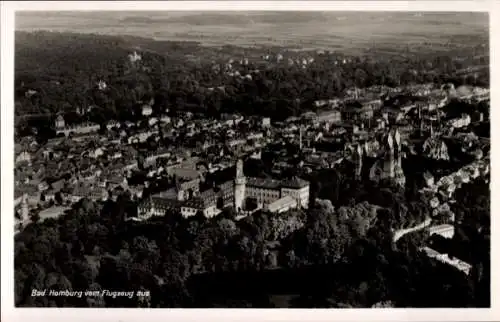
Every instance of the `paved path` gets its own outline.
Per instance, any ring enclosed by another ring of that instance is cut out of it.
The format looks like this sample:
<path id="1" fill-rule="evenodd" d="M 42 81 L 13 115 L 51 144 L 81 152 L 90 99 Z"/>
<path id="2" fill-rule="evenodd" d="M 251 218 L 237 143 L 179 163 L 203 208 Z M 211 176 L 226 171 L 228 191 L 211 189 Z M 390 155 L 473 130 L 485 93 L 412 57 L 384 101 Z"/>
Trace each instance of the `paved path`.
<path id="1" fill-rule="evenodd" d="M 430 225 L 431 221 L 431 218 L 427 218 L 425 221 L 418 225 L 410 228 L 397 230 L 394 233 L 393 237 L 393 241 L 394 243 L 398 241 L 400 238 L 409 233 L 417 231 L 422 229 Z"/>

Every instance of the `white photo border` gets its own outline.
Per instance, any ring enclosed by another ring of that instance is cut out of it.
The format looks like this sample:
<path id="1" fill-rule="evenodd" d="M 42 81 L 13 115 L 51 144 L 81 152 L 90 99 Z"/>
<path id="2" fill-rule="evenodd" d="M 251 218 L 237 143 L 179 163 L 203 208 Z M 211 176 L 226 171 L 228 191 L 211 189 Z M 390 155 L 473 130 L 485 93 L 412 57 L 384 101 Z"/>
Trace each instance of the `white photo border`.
<path id="1" fill-rule="evenodd" d="M 14 17 L 16 11 L 145 11 L 287 11 L 404 11 L 489 12 L 490 29 L 491 97 L 492 107 L 500 103 L 500 83 L 498 55 L 500 36 L 500 2 L 494 0 L 462 1 L 414 1 L 59 1 L 2 1 L 1 26 L 1 162 L 2 251 L 1 286 L 2 321 L 16 321 L 43 320 L 52 322 L 61 321 L 100 321 L 104 320 L 123 321 L 198 321 L 202 320 L 225 321 L 327 321 L 335 320 L 350 321 L 489 321 L 500 320 L 499 301 L 493 294 L 500 295 L 500 286 L 496 279 L 500 271 L 499 259 L 494 255 L 498 253 L 500 239 L 495 232 L 499 230 L 498 220 L 491 216 L 491 262 L 492 268 L 491 309 L 275 309 L 156 309 L 152 310 L 140 309 L 88 309 L 14 308 L 13 237 L 13 173 L 13 130 L 14 100 L 13 96 L 14 70 L 14 34 L 15 24 Z M 500 196 L 496 179 L 498 171 L 494 165 L 491 169 L 491 194 Z M 500 210 L 499 199 L 492 197 L 491 202 L 492 215 Z M 494 143 L 491 148 L 492 165 L 499 155 L 498 147 Z M 492 108 L 491 119 L 500 119 L 500 112 Z M 500 128 L 492 127 L 491 132 L 492 138 L 498 136 Z"/>

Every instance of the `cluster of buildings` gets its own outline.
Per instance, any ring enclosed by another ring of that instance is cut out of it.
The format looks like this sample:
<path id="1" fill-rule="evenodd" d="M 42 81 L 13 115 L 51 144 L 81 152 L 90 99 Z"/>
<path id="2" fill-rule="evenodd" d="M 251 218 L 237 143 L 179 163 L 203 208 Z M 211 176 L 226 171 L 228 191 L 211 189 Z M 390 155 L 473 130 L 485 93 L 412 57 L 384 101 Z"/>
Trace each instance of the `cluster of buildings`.
<path id="1" fill-rule="evenodd" d="M 223 115 L 217 120 L 210 120 L 185 112 L 175 116 L 157 115 L 153 111 L 154 100 L 142 105 L 141 120 L 124 122 L 111 121 L 103 125 L 88 123 L 68 126 L 62 115 L 58 115 L 54 124 L 57 137 L 41 146 L 32 138 L 25 138 L 16 144 L 16 211 L 19 222 L 26 222 L 33 211 L 42 212 L 48 209 L 62 209 L 86 197 L 100 202 L 115 198 L 127 190 L 138 205 L 137 221 L 178 211 L 186 218 L 200 214 L 206 217 L 215 217 L 226 207 L 233 207 L 238 213 L 247 215 L 257 210 L 279 213 L 294 209 L 308 209 L 310 194 L 310 183 L 300 177 L 314 171 L 348 165 L 354 179 L 376 181 L 389 180 L 403 187 L 406 183 L 403 160 L 420 148 L 431 158 L 449 160 L 448 149 L 440 138 L 445 134 L 460 141 L 463 131 L 475 123 L 485 121 L 485 116 L 472 113 L 448 119 L 443 107 L 453 98 L 469 102 L 479 102 L 490 99 L 487 89 L 446 86 L 437 88 L 430 83 L 412 86 L 391 88 L 382 86 L 347 89 L 342 97 L 323 98 L 313 102 L 310 111 L 282 122 L 259 116 L 246 117 L 236 114 Z M 428 175 L 425 193 L 449 193 L 457 183 L 456 176 L 465 183 L 477 174 L 476 165 L 465 166 L 460 172 L 434 182 Z M 259 160 L 266 163 L 264 155 L 274 160 L 270 166 L 272 177 L 245 176 L 243 169 L 246 160 Z M 215 65 L 214 70 L 250 80 L 259 70 L 249 70 L 249 58 L 242 58 L 239 65 L 244 67 L 245 74 L 232 67 L 239 62 L 230 61 L 224 65 Z M 289 59 L 289 63 L 305 67 L 315 61 L 312 57 Z M 265 61 L 287 62 L 284 56 L 279 54 L 274 57 L 263 57 Z M 137 64 L 143 57 L 135 52 L 128 56 L 130 63 Z M 224 85 L 206 89 L 210 92 L 225 91 Z M 98 83 L 99 90 L 106 90 L 109 86 L 102 81 Z M 478 164 L 482 162 L 484 151 L 476 160 Z M 433 201 L 434 209 L 444 203 Z M 351 63 L 345 59 L 341 59 L 338 64 Z M 90 109 L 80 110 L 84 114 Z"/>
<path id="2" fill-rule="evenodd" d="M 246 214 L 260 209 L 278 213 L 297 208 L 307 208 L 309 203 L 309 182 L 298 178 L 293 178 L 285 180 L 279 180 L 250 177 L 246 177 L 243 172 L 243 162 L 240 158 L 236 163 L 233 179 L 217 183 L 213 183 L 211 187 L 203 188 L 202 179 L 198 178 L 193 178 L 176 181 L 175 186 L 151 196 L 145 200 L 139 205 L 138 212 L 139 219 L 145 219 L 155 216 L 164 216 L 171 211 L 179 211 L 186 218 L 200 213 L 207 217 L 217 216 L 224 207 L 232 206 L 237 212 Z"/>
<path id="3" fill-rule="evenodd" d="M 48 213 L 47 209 L 58 209 L 60 215 L 64 213 L 63 209 L 85 197 L 97 201 L 115 200 L 122 193 L 127 191 L 138 204 L 139 218 L 162 214 L 171 209 L 179 211 L 186 217 L 201 212 L 208 217 L 215 216 L 225 207 L 238 205 L 237 209 L 248 213 L 247 200 L 254 198 L 255 208 L 278 212 L 293 208 L 308 207 L 308 185 L 300 179 L 286 180 L 277 184 L 275 180 L 261 181 L 251 177 L 242 187 L 234 177 L 206 188 L 205 176 L 234 170 L 237 158 L 260 158 L 261 152 L 272 139 L 272 126 L 269 118 L 246 119 L 239 115 L 226 115 L 220 120 L 195 119 L 187 114 L 182 116 L 165 119 L 151 115 L 147 116 L 147 121 L 127 122 L 110 121 L 99 131 L 101 127 L 87 124 L 67 127 L 63 115 L 58 115 L 53 125 L 58 133 L 64 133 L 41 145 L 32 137 L 26 137 L 16 143 L 16 157 L 15 184 L 17 223 L 27 223 L 33 213 Z M 138 181 L 133 178 L 139 173 L 144 176 Z M 151 191 L 148 195 L 143 197 L 143 191 Z M 246 131 L 239 130 L 240 125 L 246 127 Z M 153 119 L 157 119 L 152 128 L 150 124 Z"/>
<path id="4" fill-rule="evenodd" d="M 457 146 L 461 154 L 470 156 L 473 162 L 465 163 L 456 171 L 445 171 L 444 175 L 438 176 L 426 171 L 423 176 L 424 184 L 420 191 L 429 202 L 432 210 L 432 218 L 428 218 L 425 224 L 417 225 L 416 230 L 427 228 L 431 235 L 439 235 L 450 240 L 454 234 L 454 216 L 449 205 L 457 201 L 453 199 L 454 191 L 462 185 L 478 178 L 488 179 L 490 169 L 489 148 L 489 141 L 479 137 L 474 132 L 474 126 L 487 121 L 483 114 L 471 109 L 470 113 L 464 113 L 458 117 L 449 117 L 443 108 L 453 99 L 470 103 L 478 103 L 488 100 L 488 90 L 475 88 L 466 96 L 459 94 L 465 89 L 461 86 L 456 90 L 451 86 L 436 88 L 430 84 L 397 89 L 375 88 L 360 90 L 356 89 L 346 94 L 347 98 L 338 98 L 316 101 L 314 105 L 319 111 L 315 113 L 310 112 L 298 118 L 290 118 L 285 126 L 286 138 L 291 141 L 295 141 L 305 155 L 298 166 L 313 170 L 336 167 L 345 164 L 351 164 L 352 174 L 356 179 L 377 181 L 387 179 L 403 187 L 406 183 L 403 167 L 406 158 L 416 156 L 438 161 L 445 167 L 457 162 Z M 428 256 L 456 268 L 468 275 L 472 265 L 462 260 L 451 257 L 445 252 L 439 252 L 430 245 L 421 249 Z M 388 105 L 391 96 L 411 96 L 410 100 L 396 98 L 392 105 Z M 442 221 L 445 217 L 447 224 L 431 225 L 434 220 Z M 389 98 L 373 98 L 385 93 Z M 453 143 L 455 148 L 452 152 L 447 143 Z"/>
<path id="5" fill-rule="evenodd" d="M 455 191 L 463 185 L 472 181 L 479 177 L 486 178 L 489 176 L 490 168 L 490 162 L 489 157 L 484 158 L 486 159 L 476 160 L 462 167 L 458 170 L 448 175 L 443 176 L 437 180 L 428 172 L 424 173 L 424 177 L 426 185 L 421 190 L 422 193 L 426 195 L 430 205 L 438 214 L 440 209 L 449 209 L 448 203 L 456 202 L 453 197 Z"/>
<path id="6" fill-rule="evenodd" d="M 235 77 L 242 79 L 252 80 L 253 76 L 261 71 L 257 68 L 265 69 L 271 66 L 281 65 L 288 66 L 294 66 L 302 69 L 306 69 L 312 65 L 316 60 L 313 56 L 320 57 L 325 55 L 325 51 L 317 51 L 315 54 L 311 53 L 301 53 L 289 51 L 282 53 L 272 53 L 259 56 L 235 58 L 230 58 L 225 61 L 216 62 L 212 60 L 212 71 L 217 74 L 223 73 L 228 76 Z M 339 66 L 349 64 L 354 61 L 350 58 L 335 57 L 335 59 L 331 60 L 333 64 Z M 333 54 L 331 51 L 327 54 Z"/>
<path id="7" fill-rule="evenodd" d="M 95 133 L 99 131 L 100 125 L 93 123 L 89 122 L 81 123 L 80 124 L 67 126 L 63 116 L 59 115 L 55 122 L 55 130 L 57 135 L 63 134 L 65 136 Z"/>

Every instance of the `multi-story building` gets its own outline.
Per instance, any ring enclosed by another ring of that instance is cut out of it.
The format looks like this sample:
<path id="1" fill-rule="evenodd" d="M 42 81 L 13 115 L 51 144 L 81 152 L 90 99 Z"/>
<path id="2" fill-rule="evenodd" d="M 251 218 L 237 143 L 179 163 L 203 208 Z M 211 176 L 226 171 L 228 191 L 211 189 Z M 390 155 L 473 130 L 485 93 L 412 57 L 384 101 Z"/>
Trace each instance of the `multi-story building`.
<path id="1" fill-rule="evenodd" d="M 139 219 L 146 219 L 152 216 L 164 216 L 169 209 L 179 209 L 183 217 L 195 216 L 199 211 L 206 217 L 216 216 L 222 208 L 231 205 L 238 211 L 243 211 L 245 207 L 245 201 L 251 197 L 259 207 L 279 211 L 284 211 L 295 207 L 307 208 L 309 201 L 309 182 L 296 178 L 282 181 L 278 180 L 255 178 L 245 178 L 243 171 L 243 161 L 239 160 L 236 165 L 236 175 L 234 181 L 226 181 L 204 190 L 200 189 L 200 179 L 195 179 L 176 183 L 176 187 L 158 194 L 141 204 L 138 209 Z M 273 207 L 267 207 L 274 203 Z"/>
<path id="2" fill-rule="evenodd" d="M 447 264 L 454 267 L 463 272 L 467 275 L 469 274 L 472 267 L 472 265 L 457 258 L 452 258 L 447 254 L 442 254 L 433 249 L 429 247 L 424 247 L 420 249 L 429 257 L 437 260 L 442 263 Z"/>
<path id="3" fill-rule="evenodd" d="M 310 191 L 310 186 L 309 182 L 296 177 L 288 180 L 281 181 L 281 197 L 289 196 L 298 202 L 298 206 L 302 208 L 308 208 Z"/>
<path id="4" fill-rule="evenodd" d="M 219 208 L 223 208 L 228 206 L 232 206 L 234 204 L 235 188 L 235 183 L 232 181 L 228 181 L 220 184 L 216 186 L 217 194 L 217 207 Z"/>
<path id="5" fill-rule="evenodd" d="M 271 119 L 269 117 L 266 117 L 262 118 L 262 127 L 265 128 L 269 128 L 271 125 Z"/>
<path id="6" fill-rule="evenodd" d="M 280 180 L 257 178 L 248 178 L 246 181 L 244 191 L 244 199 L 250 198 L 256 201 L 257 205 L 264 207 L 286 196 L 289 196 L 297 201 L 297 206 L 304 208 L 308 208 L 309 196 L 309 182 L 298 178 L 293 178 L 289 180 Z"/>
<path id="7" fill-rule="evenodd" d="M 100 128 L 100 125 L 93 123 L 87 122 L 85 123 L 79 124 L 56 129 L 56 134 L 65 134 L 63 135 L 68 136 L 71 134 L 88 134 L 98 132 Z"/>
<path id="8" fill-rule="evenodd" d="M 433 226 L 429 228 L 429 232 L 431 236 L 435 234 L 439 235 L 445 238 L 453 238 L 454 234 L 454 226 L 449 224 L 442 224 L 444 225 Z"/>
<path id="9" fill-rule="evenodd" d="M 284 197 L 279 199 L 269 204 L 266 208 L 267 211 L 274 213 L 279 213 L 287 211 L 294 208 L 297 208 L 297 200 L 290 196 L 286 196 Z"/>
<path id="10" fill-rule="evenodd" d="M 16 164 L 19 163 L 26 162 L 31 163 L 31 159 L 32 159 L 31 155 L 28 151 L 24 150 L 23 149 L 16 157 L 16 161 L 15 159 Z"/>
<path id="11" fill-rule="evenodd" d="M 148 219 L 154 216 L 164 216 L 170 211 L 177 211 L 181 208 L 182 202 L 175 199 L 163 198 L 154 196 L 149 198 L 138 206 L 138 218 L 142 220 Z"/>
<path id="12" fill-rule="evenodd" d="M 205 199 L 201 198 L 195 198 L 184 203 L 181 207 L 181 213 L 184 218 L 187 218 L 195 215 L 200 211 L 206 218 L 210 218 L 216 216 L 220 212 L 217 208 L 213 200 L 209 199 Z"/>
<path id="13" fill-rule="evenodd" d="M 251 198 L 255 200 L 258 205 L 267 205 L 279 199 L 281 192 L 280 181 L 276 180 L 269 179 L 255 178 L 248 178 L 245 194 L 244 198 Z"/>
<path id="14" fill-rule="evenodd" d="M 56 134 L 63 134 L 68 137 L 71 134 L 86 134 L 98 132 L 100 128 L 100 125 L 93 123 L 87 122 L 79 124 L 68 126 L 66 124 L 63 116 L 59 115 L 55 122 L 55 126 Z"/>
<path id="15" fill-rule="evenodd" d="M 462 117 L 455 118 L 449 121 L 450 126 L 451 126 L 454 128 L 460 128 L 468 126 L 471 122 L 471 118 L 470 115 L 466 114 L 464 114 L 460 116 Z"/>

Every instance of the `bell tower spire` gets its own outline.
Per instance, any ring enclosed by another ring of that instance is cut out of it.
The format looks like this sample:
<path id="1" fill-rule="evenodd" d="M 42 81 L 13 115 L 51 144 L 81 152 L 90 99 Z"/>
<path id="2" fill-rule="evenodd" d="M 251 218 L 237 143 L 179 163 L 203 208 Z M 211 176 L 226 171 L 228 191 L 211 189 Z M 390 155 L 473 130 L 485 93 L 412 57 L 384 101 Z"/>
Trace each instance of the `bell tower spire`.
<path id="1" fill-rule="evenodd" d="M 384 172 L 384 176 L 389 178 L 393 178 L 394 176 L 395 162 L 394 139 L 392 131 L 390 131 L 387 135 L 385 141 L 385 153 Z"/>
<path id="2" fill-rule="evenodd" d="M 363 154 L 364 156 L 363 150 L 360 144 L 359 143 L 356 147 L 356 148 L 353 155 L 353 159 L 355 167 L 355 178 L 356 180 L 360 180 L 361 179 L 363 163 Z"/>
<path id="3" fill-rule="evenodd" d="M 236 164 L 236 175 L 234 185 L 234 207 L 236 211 L 239 211 L 243 209 L 243 203 L 245 199 L 246 181 L 246 177 L 244 176 L 243 169 L 243 160 L 239 158 Z"/>

